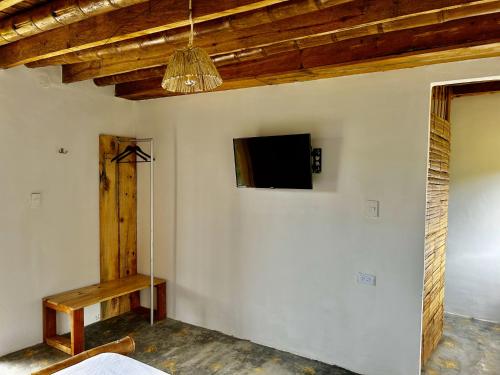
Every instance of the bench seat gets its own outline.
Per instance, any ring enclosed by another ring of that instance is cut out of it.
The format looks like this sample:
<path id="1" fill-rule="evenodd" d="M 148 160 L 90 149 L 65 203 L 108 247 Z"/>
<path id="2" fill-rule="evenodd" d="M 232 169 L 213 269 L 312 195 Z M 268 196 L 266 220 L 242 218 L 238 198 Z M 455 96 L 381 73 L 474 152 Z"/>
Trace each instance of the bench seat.
<path id="1" fill-rule="evenodd" d="M 130 295 L 132 309 L 141 309 L 140 304 L 139 297 L 137 292 L 150 286 L 150 276 L 139 274 L 126 277 L 64 292 L 49 296 L 43 299 L 43 338 L 45 343 L 71 355 L 76 355 L 84 350 L 84 333 L 83 308 L 102 302 L 126 295 Z M 154 284 L 156 291 L 157 301 L 156 320 L 163 320 L 166 316 L 166 280 L 159 278 L 154 278 Z M 68 314 L 70 318 L 71 333 L 69 338 L 62 336 L 56 335 L 56 311 L 62 312 Z"/>

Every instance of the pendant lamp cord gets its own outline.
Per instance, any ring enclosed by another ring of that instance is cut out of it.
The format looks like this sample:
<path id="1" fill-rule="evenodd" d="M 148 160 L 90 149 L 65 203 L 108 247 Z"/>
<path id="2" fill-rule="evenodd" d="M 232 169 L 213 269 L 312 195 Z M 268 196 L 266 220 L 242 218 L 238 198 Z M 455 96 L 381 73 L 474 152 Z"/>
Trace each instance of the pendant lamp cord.
<path id="1" fill-rule="evenodd" d="M 191 47 L 193 46 L 194 32 L 194 25 L 192 13 L 192 0 L 189 0 L 189 15 L 190 29 L 189 42 L 188 46 Z"/>

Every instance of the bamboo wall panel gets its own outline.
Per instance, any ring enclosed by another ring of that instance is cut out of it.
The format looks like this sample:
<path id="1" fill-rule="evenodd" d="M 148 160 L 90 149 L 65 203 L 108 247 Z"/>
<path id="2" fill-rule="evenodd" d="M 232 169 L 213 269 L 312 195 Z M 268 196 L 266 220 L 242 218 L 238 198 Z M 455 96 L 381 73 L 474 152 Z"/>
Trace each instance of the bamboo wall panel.
<path id="1" fill-rule="evenodd" d="M 124 149 L 128 144 L 124 142 L 118 142 L 119 137 L 102 134 L 99 138 L 99 165 L 100 181 L 99 185 L 100 219 L 100 278 L 101 282 L 113 280 L 137 274 L 137 257 L 136 253 L 137 233 L 136 215 L 137 210 L 136 190 L 137 186 L 136 163 L 119 163 L 111 162 L 111 159 Z M 101 303 L 101 318 L 106 319 L 120 314 L 130 310 L 129 296 L 123 296 Z M 135 161 L 134 156 L 131 156 L 125 160 Z M 126 141 L 125 137 L 119 140 Z"/>
<path id="2" fill-rule="evenodd" d="M 449 119 L 451 90 L 446 87 L 435 87 L 432 92 L 430 137 L 429 144 L 429 159 L 427 189 L 427 198 L 425 236 L 425 256 L 423 316 L 422 351 L 422 364 L 426 362 L 438 344 L 443 334 L 445 257 L 448 226 L 449 178 L 450 143 L 450 124 Z"/>

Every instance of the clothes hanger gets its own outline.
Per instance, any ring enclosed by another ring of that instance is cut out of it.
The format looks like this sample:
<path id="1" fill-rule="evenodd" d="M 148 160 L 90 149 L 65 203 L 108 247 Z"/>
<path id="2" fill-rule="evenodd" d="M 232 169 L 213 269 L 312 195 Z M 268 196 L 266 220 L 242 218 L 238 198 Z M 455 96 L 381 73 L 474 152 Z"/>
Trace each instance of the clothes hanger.
<path id="1" fill-rule="evenodd" d="M 149 158 L 150 158 L 150 155 L 144 152 L 139 146 L 135 145 L 134 146 L 129 145 L 126 149 L 131 150 L 129 151 L 134 152 L 138 154 L 142 154 L 144 157 Z"/>
<path id="2" fill-rule="evenodd" d="M 135 146 L 137 152 L 139 153 L 137 154 L 141 154 L 147 158 L 147 159 L 151 159 L 151 156 L 143 151 L 140 146 L 135 145 L 137 146 Z"/>
<path id="3" fill-rule="evenodd" d="M 117 154 L 116 160 L 119 161 L 120 161 L 126 157 L 131 154 L 135 154 L 140 157 L 144 160 L 147 160 L 147 157 L 144 156 L 142 150 L 140 151 L 142 152 L 138 152 L 138 146 L 134 146 L 128 145 L 123 152 L 118 155 Z"/>
<path id="4" fill-rule="evenodd" d="M 149 162 L 151 157 L 151 156 L 143 151 L 140 147 L 136 145 L 132 146 L 133 145 L 128 145 L 125 149 L 124 151 L 117 155 L 110 161 L 114 162 L 113 161 L 119 162 L 128 156 L 132 154 L 134 154 L 140 157 L 145 162 Z"/>
<path id="5" fill-rule="evenodd" d="M 119 162 L 123 159 L 132 154 L 135 153 L 131 146 L 127 146 L 124 151 L 123 151 L 110 160 L 113 162 L 114 161 Z"/>

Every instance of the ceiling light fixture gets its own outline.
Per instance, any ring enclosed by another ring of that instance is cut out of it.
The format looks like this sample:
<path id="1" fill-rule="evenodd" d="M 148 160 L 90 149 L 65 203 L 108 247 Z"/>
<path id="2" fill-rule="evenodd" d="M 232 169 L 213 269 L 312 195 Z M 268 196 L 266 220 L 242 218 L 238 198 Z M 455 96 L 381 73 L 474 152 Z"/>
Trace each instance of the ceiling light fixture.
<path id="1" fill-rule="evenodd" d="M 222 84 L 222 80 L 213 62 L 206 51 L 198 47 L 193 47 L 194 31 L 194 26 L 192 13 L 192 0 L 189 0 L 189 20 L 191 29 L 190 32 L 188 46 L 175 52 L 170 58 L 162 83 L 162 87 L 168 91 L 180 93 L 188 93 L 210 91 L 216 88 Z"/>

